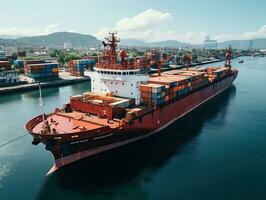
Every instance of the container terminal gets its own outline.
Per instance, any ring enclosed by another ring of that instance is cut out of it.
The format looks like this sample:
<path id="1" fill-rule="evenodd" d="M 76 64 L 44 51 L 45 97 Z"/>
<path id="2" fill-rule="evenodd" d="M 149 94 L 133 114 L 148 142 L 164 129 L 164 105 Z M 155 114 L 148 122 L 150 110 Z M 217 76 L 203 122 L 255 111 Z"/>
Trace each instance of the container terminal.
<path id="1" fill-rule="evenodd" d="M 87 51 L 80 49 L 76 49 L 72 47 L 71 43 L 66 42 L 64 45 L 64 49 L 50 49 L 46 47 L 30 48 L 27 50 L 20 48 L 15 52 L 10 50 L 7 56 L 5 51 L 0 51 L 0 94 L 34 89 L 38 89 L 38 82 L 41 82 L 42 87 L 47 87 L 59 85 L 70 84 L 89 80 L 89 78 L 84 76 L 84 71 L 94 67 L 100 58 L 100 49 L 95 48 L 91 48 Z M 217 62 L 224 60 L 224 56 L 222 54 L 223 50 L 218 51 L 215 53 L 210 50 L 211 53 L 207 53 L 208 51 L 201 50 L 196 53 L 192 51 L 187 56 L 185 50 L 166 48 L 147 48 L 125 47 L 127 51 L 128 57 L 128 62 L 132 62 L 136 59 L 142 64 L 147 66 L 150 74 L 158 72 L 158 61 L 163 61 L 160 67 L 162 72 L 174 69 L 181 69 L 185 67 L 190 67 Z M 237 54 L 231 54 L 232 59 L 237 56 Z M 120 45 L 119 49 L 123 49 L 124 47 Z M 204 46 L 208 47 L 207 42 Z"/>

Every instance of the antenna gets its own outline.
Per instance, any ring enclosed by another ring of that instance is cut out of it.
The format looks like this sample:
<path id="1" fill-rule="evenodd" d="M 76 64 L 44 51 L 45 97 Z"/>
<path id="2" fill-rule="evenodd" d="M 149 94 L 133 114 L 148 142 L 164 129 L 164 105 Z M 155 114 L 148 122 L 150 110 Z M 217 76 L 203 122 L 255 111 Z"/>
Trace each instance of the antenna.
<path id="1" fill-rule="evenodd" d="M 39 97 L 40 95 L 39 100 L 39 105 L 41 109 L 42 113 L 42 121 L 45 122 L 44 110 L 43 107 L 44 105 L 42 95 L 41 85 L 39 81 Z"/>

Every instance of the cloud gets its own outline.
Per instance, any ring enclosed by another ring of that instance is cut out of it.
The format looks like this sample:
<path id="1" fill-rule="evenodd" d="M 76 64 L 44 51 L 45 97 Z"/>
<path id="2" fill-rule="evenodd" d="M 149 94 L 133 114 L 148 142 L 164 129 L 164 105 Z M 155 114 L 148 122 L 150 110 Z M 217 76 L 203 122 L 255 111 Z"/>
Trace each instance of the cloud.
<path id="1" fill-rule="evenodd" d="M 236 38 L 236 35 L 234 34 L 230 34 L 222 33 L 218 35 L 213 37 L 213 39 L 218 40 L 216 41 L 221 41 L 232 40 Z"/>
<path id="2" fill-rule="evenodd" d="M 219 41 L 237 40 L 245 40 L 259 38 L 266 38 L 266 25 L 263 25 L 262 27 L 257 30 L 253 31 L 250 31 L 239 34 L 235 34 L 231 33 L 232 34 L 227 34 L 223 33 L 216 36 L 213 38 Z"/>
<path id="3" fill-rule="evenodd" d="M 259 30 L 247 32 L 243 33 L 240 37 L 240 38 L 245 39 L 251 39 L 263 37 L 266 37 L 266 25 L 263 25 Z"/>
<path id="4" fill-rule="evenodd" d="M 57 23 L 56 24 L 52 24 L 48 25 L 47 26 L 42 28 L 38 27 L 31 28 L 23 27 L 0 27 L 0 35 L 17 36 L 31 36 L 44 35 L 49 34 L 54 32 L 63 31 L 62 27 L 61 29 L 61 24 Z"/>
<path id="5" fill-rule="evenodd" d="M 176 40 L 189 43 L 197 44 L 202 43 L 207 35 L 208 35 L 207 32 L 203 31 L 201 31 L 197 33 L 191 32 L 187 32 L 183 34 L 177 34 L 176 36 Z"/>
<path id="6" fill-rule="evenodd" d="M 115 29 L 121 31 L 128 31 L 143 30 L 147 30 L 151 28 L 154 28 L 159 25 L 167 22 L 173 20 L 173 18 L 172 14 L 168 13 L 164 13 L 160 11 L 158 11 L 151 9 L 149 9 L 131 18 L 124 18 L 117 22 Z"/>
<path id="7" fill-rule="evenodd" d="M 148 9 L 143 12 L 136 15 L 130 18 L 129 17 L 123 18 L 116 23 L 113 27 L 106 27 L 100 28 L 96 35 L 97 37 L 102 39 L 110 31 L 118 31 L 120 37 L 125 38 L 134 38 L 143 40 L 148 41 L 153 41 L 164 40 L 165 38 L 170 39 L 176 39 L 176 34 L 173 30 L 166 31 L 161 27 L 170 22 L 174 19 L 171 13 L 159 11 L 151 9 Z"/>

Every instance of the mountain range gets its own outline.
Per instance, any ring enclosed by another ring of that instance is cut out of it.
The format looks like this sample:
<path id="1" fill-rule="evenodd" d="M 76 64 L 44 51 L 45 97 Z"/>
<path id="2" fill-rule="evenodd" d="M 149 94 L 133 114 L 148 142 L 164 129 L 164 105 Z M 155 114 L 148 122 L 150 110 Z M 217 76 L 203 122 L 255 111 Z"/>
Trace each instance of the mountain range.
<path id="1" fill-rule="evenodd" d="M 187 46 L 191 46 L 191 44 L 187 43 L 180 42 L 175 40 L 167 40 L 156 42 L 145 42 L 141 40 L 133 39 L 121 39 L 120 45 L 125 46 L 137 46 L 154 47 L 178 47 Z"/>
<path id="2" fill-rule="evenodd" d="M 154 42 L 148 43 L 141 40 L 131 39 L 124 39 L 123 41 L 122 39 L 120 45 L 127 46 L 138 46 L 157 47 L 170 47 L 174 48 L 187 47 L 193 46 L 194 47 L 199 47 L 203 45 L 201 44 L 193 44 L 181 42 L 173 40 L 167 40 L 158 42 Z M 245 40 L 233 40 L 221 42 L 217 44 L 219 49 L 220 48 L 228 48 L 230 45 L 232 48 L 239 49 L 251 49 L 249 48 L 261 49 L 266 48 L 266 38 L 257 38 L 259 39 Z"/>
<path id="3" fill-rule="evenodd" d="M 55 32 L 57 33 L 52 33 L 47 35 L 37 36 L 26 37 L 16 38 L 12 38 L 6 39 L 7 37 L 0 39 L 0 46 L 2 42 L 3 43 L 9 45 L 13 45 L 11 44 L 21 47 L 37 47 L 44 46 L 56 48 L 61 48 L 63 47 L 65 42 L 67 42 L 71 43 L 73 47 L 84 47 L 97 46 L 100 42 L 97 38 L 91 35 L 87 35 L 78 33 L 68 32 Z"/>
<path id="4" fill-rule="evenodd" d="M 58 32 L 50 34 L 39 36 L 24 37 L 16 38 L 14 35 L 13 38 L 6 36 L 0 40 L 0 45 L 4 45 L 24 47 L 33 47 L 46 46 L 56 48 L 62 48 L 65 42 L 71 43 L 73 47 L 90 47 L 99 45 L 102 42 L 95 37 L 91 35 L 69 32 Z M 120 46 L 132 46 L 155 47 L 169 47 L 178 48 L 186 46 L 200 46 L 200 44 L 193 44 L 185 43 L 173 40 L 167 40 L 156 42 L 145 42 L 141 40 L 135 39 L 121 39 Z M 259 39 L 247 40 L 234 40 L 218 43 L 218 48 L 226 48 L 230 45 L 232 48 L 241 49 L 257 48 L 260 49 L 266 48 L 266 38 L 257 38 Z"/>

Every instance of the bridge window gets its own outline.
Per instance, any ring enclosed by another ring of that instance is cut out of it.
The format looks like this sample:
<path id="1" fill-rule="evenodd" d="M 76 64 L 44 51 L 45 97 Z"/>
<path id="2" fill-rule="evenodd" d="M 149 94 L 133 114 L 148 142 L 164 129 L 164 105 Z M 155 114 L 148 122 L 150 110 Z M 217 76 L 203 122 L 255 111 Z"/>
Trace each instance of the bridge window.
<path id="1" fill-rule="evenodd" d="M 111 74 L 114 74 L 113 70 L 112 72 L 111 70 Z"/>
<path id="2" fill-rule="evenodd" d="M 124 72 L 123 71 L 123 75 L 126 75 L 128 73 Z"/>
<path id="3" fill-rule="evenodd" d="M 130 75 L 134 75 L 134 72 L 129 72 Z"/>
<path id="4" fill-rule="evenodd" d="M 121 72 L 118 72 L 118 75 L 121 75 Z"/>

